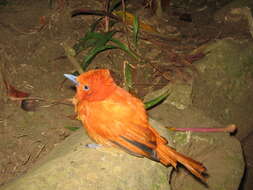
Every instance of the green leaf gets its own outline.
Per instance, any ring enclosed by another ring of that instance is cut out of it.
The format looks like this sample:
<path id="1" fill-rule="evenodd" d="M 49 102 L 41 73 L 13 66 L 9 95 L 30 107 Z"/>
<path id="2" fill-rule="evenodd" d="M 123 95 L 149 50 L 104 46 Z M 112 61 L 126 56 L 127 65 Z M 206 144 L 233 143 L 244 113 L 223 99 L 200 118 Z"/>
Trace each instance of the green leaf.
<path id="1" fill-rule="evenodd" d="M 112 1 L 109 11 L 110 12 L 114 11 L 119 5 L 120 7 L 120 5 L 122 1 L 123 0 L 116 0 Z"/>
<path id="2" fill-rule="evenodd" d="M 75 131 L 81 128 L 79 127 L 65 126 L 67 127 L 63 127 L 70 130 L 71 131 Z"/>
<path id="3" fill-rule="evenodd" d="M 87 55 L 87 56 L 84 57 L 83 62 L 81 66 L 84 69 L 82 70 L 86 70 L 86 69 L 91 62 L 95 57 L 97 54 L 103 51 L 111 49 L 115 49 L 118 47 L 111 45 L 106 45 L 104 46 L 95 48 L 90 51 Z"/>
<path id="4" fill-rule="evenodd" d="M 124 63 L 124 80 L 125 86 L 127 89 L 128 91 L 128 89 L 133 87 L 132 74 L 131 67 L 129 63 L 127 62 L 128 63 Z"/>
<path id="5" fill-rule="evenodd" d="M 118 46 L 118 48 L 119 48 L 127 53 L 131 56 L 135 58 L 136 59 L 138 59 L 138 56 L 134 53 L 124 44 L 118 40 L 114 38 L 113 38 L 110 40 Z"/>
<path id="6" fill-rule="evenodd" d="M 105 33 L 103 33 L 93 32 L 90 31 L 86 33 L 84 37 L 80 39 L 78 43 L 74 45 L 73 50 L 74 48 L 77 53 L 77 54 L 86 49 L 92 47 L 96 47 L 105 45 L 106 43 L 112 39 L 112 37 L 116 32 L 117 31 L 112 31 Z"/>
<path id="7" fill-rule="evenodd" d="M 154 99 L 144 103 L 145 107 L 145 109 L 149 109 L 160 103 L 168 97 L 170 93 L 168 90 L 167 92 L 166 92 L 163 94 L 159 96 Z"/>
<path id="8" fill-rule="evenodd" d="M 117 32 L 115 31 L 110 31 L 108 32 L 103 34 L 99 33 L 94 33 L 94 37 L 96 37 L 98 39 L 96 45 L 95 43 L 95 47 L 100 47 L 104 46 L 107 42 L 111 40 L 113 35 Z"/>
<path id="9" fill-rule="evenodd" d="M 139 29 L 139 25 L 138 16 L 135 15 L 134 17 L 133 24 L 133 37 L 135 46 L 137 47 L 138 37 Z"/>
<path id="10" fill-rule="evenodd" d="M 89 34 L 93 32 L 87 32 L 84 38 L 81 38 L 78 43 L 76 43 L 73 47 L 73 48 L 76 52 L 76 54 L 77 54 L 86 49 L 95 45 L 96 41 L 97 40 L 93 38 L 92 40 L 91 35 L 92 34 Z"/>

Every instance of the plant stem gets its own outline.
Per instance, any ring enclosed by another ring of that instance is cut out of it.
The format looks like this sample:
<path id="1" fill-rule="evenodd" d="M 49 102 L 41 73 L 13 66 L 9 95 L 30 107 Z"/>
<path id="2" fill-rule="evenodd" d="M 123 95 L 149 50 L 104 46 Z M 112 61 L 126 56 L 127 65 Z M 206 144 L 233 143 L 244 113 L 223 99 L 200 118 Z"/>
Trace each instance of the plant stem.
<path id="1" fill-rule="evenodd" d="M 62 44 L 61 42 L 62 47 L 64 48 L 65 52 L 66 55 L 69 60 L 73 65 L 78 72 L 80 74 L 84 72 L 84 71 L 80 64 L 74 57 L 76 54 L 75 50 L 67 45 L 64 41 Z"/>

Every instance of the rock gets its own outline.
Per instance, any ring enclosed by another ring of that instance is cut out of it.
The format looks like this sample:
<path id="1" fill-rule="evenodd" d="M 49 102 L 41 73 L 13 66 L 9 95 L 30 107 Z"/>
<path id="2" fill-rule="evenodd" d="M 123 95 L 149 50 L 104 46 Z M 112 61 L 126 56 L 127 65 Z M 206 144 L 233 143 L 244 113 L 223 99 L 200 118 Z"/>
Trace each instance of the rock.
<path id="1" fill-rule="evenodd" d="M 219 40 L 208 45 L 205 51 L 207 53 L 206 57 L 195 63 L 195 65 L 199 72 L 198 76 L 194 79 L 193 86 L 193 101 L 195 106 L 206 113 L 209 116 L 225 125 L 232 123 L 235 123 L 239 128 L 237 135 L 238 139 L 243 139 L 252 131 L 253 117 L 252 118 L 253 108 L 253 95 L 252 97 L 253 89 L 253 82 L 252 78 L 253 74 L 253 66 L 252 62 L 253 52 L 253 43 L 246 41 L 240 41 L 232 39 L 226 39 L 222 40 Z"/>
<path id="2" fill-rule="evenodd" d="M 176 150 L 204 164 L 207 169 L 208 176 L 207 180 L 208 189 L 213 190 L 220 189 L 233 190 L 237 190 L 239 186 L 244 173 L 244 169 L 245 165 L 241 146 L 239 141 L 234 137 L 224 133 L 211 133 L 175 132 L 171 131 L 169 135 L 175 145 Z M 197 109 L 190 106 L 182 111 L 171 105 L 164 103 L 149 111 L 149 115 L 162 123 L 166 126 L 173 127 L 217 127 L 221 126 L 219 123 L 207 117 L 204 113 Z M 178 171 L 172 173 L 171 184 L 171 188 L 174 190 L 206 190 L 207 188 L 204 184 L 202 184 L 188 172 L 183 167 L 179 167 Z"/>
<path id="3" fill-rule="evenodd" d="M 253 43 L 245 41 L 238 41 L 230 39 L 225 39 L 211 43 L 206 49 L 206 57 L 198 61 L 195 65 L 198 70 L 198 77 L 194 78 L 192 87 L 187 90 L 194 93 L 185 93 L 181 90 L 177 91 L 172 88 L 167 87 L 157 92 L 152 92 L 152 94 L 159 94 L 163 90 L 170 90 L 174 97 L 182 97 L 183 94 L 188 94 L 187 98 L 191 103 L 191 95 L 193 104 L 189 104 L 182 109 L 176 105 L 181 105 L 181 98 L 179 100 L 168 97 L 162 104 L 149 111 L 149 115 L 154 119 L 169 127 L 182 127 L 186 128 L 199 127 L 221 127 L 229 124 L 234 123 L 238 126 L 238 132 L 237 137 L 244 138 L 253 132 L 250 126 L 253 122 L 252 114 L 253 110 L 252 106 L 253 102 L 252 93 L 253 85 L 251 77 L 253 73 L 252 60 L 253 50 Z M 216 189 L 237 190 L 244 174 L 244 159 L 240 142 L 234 137 L 224 133 L 202 133 L 180 132 L 170 132 L 170 136 L 176 146 L 176 150 L 183 153 L 204 164 L 207 169 L 208 176 L 209 176 L 207 184 L 209 189 Z M 171 180 L 172 190 L 192 190 L 196 189 L 201 190 L 207 189 L 203 184 L 199 183 L 192 175 L 187 175 L 186 171 L 182 172 L 181 167 L 178 172 L 173 173 Z M 249 141 L 247 138 L 244 143 L 245 148 Z M 249 179 L 252 170 L 248 170 L 248 177 Z"/>
<path id="4" fill-rule="evenodd" d="M 170 190 L 170 186 L 168 182 L 168 176 L 171 176 L 171 167 L 167 168 L 156 162 L 143 158 L 138 158 L 115 149 L 109 148 L 91 149 L 86 147 L 85 145 L 92 142 L 81 129 L 69 137 L 55 148 L 50 154 L 40 161 L 26 174 L 20 177 L 0 188 L 0 190 L 45 190 L 60 190 L 79 189 L 92 190 L 96 189 L 111 190 L 126 190 L 131 189 L 144 190 L 151 190 L 155 189 L 164 190 Z M 219 123 L 207 117 L 200 111 L 190 106 L 188 106 L 181 110 L 170 104 L 165 103 L 151 110 L 149 114 L 163 123 L 163 126 L 150 119 L 151 125 L 158 129 L 161 135 L 167 138 L 170 144 L 175 144 L 176 150 L 194 159 L 203 163 L 207 169 L 209 177 L 207 182 L 209 189 L 219 189 L 234 190 L 238 189 L 244 170 L 244 161 L 240 144 L 235 138 L 227 134 L 217 133 L 210 133 L 208 134 L 177 132 L 168 131 L 164 126 L 188 127 L 203 127 L 220 126 Z M 173 173 L 171 180 L 171 185 L 174 190 L 180 189 L 195 190 L 206 190 L 206 186 L 201 183 L 184 169 L 180 165 L 178 171 Z"/>
<path id="5" fill-rule="evenodd" d="M 193 153 L 198 156 L 195 158 L 200 161 L 204 164 L 207 169 L 208 178 L 207 179 L 207 185 L 209 189 L 214 190 L 218 189 L 235 190 L 239 189 L 239 187 L 244 171 L 244 160 L 240 143 L 236 138 L 232 137 L 227 134 L 215 133 L 199 134 L 186 133 L 177 135 L 177 139 L 181 141 L 184 139 L 183 143 L 179 146 L 177 146 L 177 150 L 181 150 L 185 153 L 188 149 L 188 155 L 192 155 Z M 191 175 L 186 175 L 187 173 L 185 171 L 179 172 L 172 176 L 172 190 L 185 190 L 206 189 L 206 186 L 200 183 Z"/>
<path id="6" fill-rule="evenodd" d="M 225 125 L 232 123 L 234 123 L 238 126 L 238 130 L 236 136 L 242 143 L 247 163 L 247 168 L 244 180 L 241 184 L 241 188 L 252 189 L 253 185 L 252 184 L 253 170 L 250 163 L 252 153 L 252 149 L 249 148 L 249 144 L 252 144 L 252 138 L 249 138 L 253 132 L 252 123 L 253 125 L 253 119 L 252 115 L 253 111 L 253 78 L 252 80 L 253 72 L 253 66 L 252 62 L 253 52 L 253 45 L 252 41 L 243 41 L 231 39 L 226 39 L 222 40 L 219 40 L 208 45 L 207 50 L 206 48 L 207 56 L 203 59 L 198 61 L 195 65 L 199 72 L 198 76 L 194 79 L 193 88 L 193 101 L 195 106 L 209 116 Z"/>
<path id="7" fill-rule="evenodd" d="M 2 190 L 70 190 L 78 189 L 93 190 L 97 189 L 110 190 L 157 190 L 170 190 L 167 177 L 171 170 L 158 163 L 145 158 L 138 158 L 121 151 L 110 148 L 91 149 L 86 147 L 85 145 L 92 142 L 85 134 L 84 130 L 82 128 L 60 144 L 47 156 L 36 164 L 28 173 L 20 177 L 0 188 Z"/>
<path id="8" fill-rule="evenodd" d="M 149 112 L 152 117 L 168 126 L 179 127 L 206 127 L 223 126 L 234 123 L 238 126 L 236 137 L 243 142 L 243 146 L 247 163 L 251 160 L 252 151 L 248 148 L 252 141 L 249 137 L 253 132 L 252 126 L 253 122 L 252 112 L 253 114 L 253 99 L 252 95 L 253 91 L 253 79 L 252 81 L 253 71 L 252 59 L 253 53 L 253 43 L 247 40 L 242 41 L 231 39 L 223 39 L 210 43 L 205 50 L 206 56 L 194 64 L 198 71 L 198 75 L 194 78 L 192 88 L 192 99 L 193 105 L 186 106 L 185 109 L 179 110 L 174 107 L 169 105 L 170 97 L 167 98 L 166 103 L 154 109 Z M 244 164 L 242 154 L 237 140 L 231 140 L 228 135 L 221 138 L 210 140 L 216 142 L 222 141 L 221 145 L 217 145 L 216 152 L 211 151 L 210 157 L 213 157 L 215 163 L 204 162 L 208 167 L 210 178 L 211 187 L 215 189 L 219 186 L 222 189 L 237 189 L 243 173 Z M 252 179 L 253 173 L 249 163 L 248 168 L 242 186 L 251 187 L 251 181 L 246 179 Z M 177 182 L 173 182 L 175 188 L 187 188 L 187 184 L 193 184 L 184 180 L 183 186 L 179 184 L 181 180 L 177 180 Z M 215 144 L 206 143 L 206 149 L 212 148 Z M 175 97 L 180 97 L 183 93 L 179 91 L 175 93 Z M 233 172 L 233 180 L 226 179 L 226 175 L 232 177 L 230 172 Z M 198 148 L 202 146 L 202 143 L 195 143 Z M 181 104 L 179 100 L 178 103 L 171 103 L 171 105 Z M 218 177 L 214 181 L 212 175 Z M 232 168 L 226 164 L 232 165 L 236 168 Z M 197 189 L 201 187 L 191 185 Z M 214 119 L 211 123 L 206 122 L 211 120 Z M 226 149 L 221 148 L 222 144 Z M 216 171 L 220 171 L 217 176 Z M 184 141 L 183 136 L 180 140 Z M 232 149 L 237 146 L 236 150 Z M 192 146 L 189 150 L 193 150 Z M 172 99 L 172 102 L 177 101 Z M 217 134 L 210 134 L 215 136 Z M 201 155 L 204 153 L 198 153 Z"/>
<path id="9" fill-rule="evenodd" d="M 225 4 L 226 5 L 222 7 L 217 10 L 214 15 L 214 20 L 218 23 L 231 23 L 242 22 L 243 20 L 247 20 L 247 19 L 244 15 L 244 13 L 240 11 L 240 9 L 244 9 L 246 7 L 252 7 L 253 5 L 252 1 L 250 0 L 243 0 L 245 1 L 238 0 L 234 0 L 229 3 Z"/>

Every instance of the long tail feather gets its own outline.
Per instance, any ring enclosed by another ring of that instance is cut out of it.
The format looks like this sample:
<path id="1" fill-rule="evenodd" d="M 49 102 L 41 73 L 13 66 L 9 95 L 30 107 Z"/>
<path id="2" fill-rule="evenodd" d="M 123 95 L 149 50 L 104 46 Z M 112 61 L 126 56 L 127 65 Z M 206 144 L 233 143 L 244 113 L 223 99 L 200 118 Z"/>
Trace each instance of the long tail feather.
<path id="1" fill-rule="evenodd" d="M 206 178 L 203 175 L 203 174 L 206 170 L 206 169 L 201 163 L 196 161 L 177 152 L 173 149 L 168 146 L 167 146 L 163 144 L 159 144 L 156 150 L 160 161 L 162 164 L 167 165 L 165 166 L 171 165 L 176 168 L 177 162 L 181 163 L 183 165 L 193 174 L 204 182 L 206 182 Z"/>

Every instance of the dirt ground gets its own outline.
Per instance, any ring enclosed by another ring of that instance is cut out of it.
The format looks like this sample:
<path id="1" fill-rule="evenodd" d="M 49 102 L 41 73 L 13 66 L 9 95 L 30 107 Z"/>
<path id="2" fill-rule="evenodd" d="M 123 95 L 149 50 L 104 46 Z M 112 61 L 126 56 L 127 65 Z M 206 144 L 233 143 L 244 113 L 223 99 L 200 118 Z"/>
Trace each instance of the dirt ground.
<path id="1" fill-rule="evenodd" d="M 75 9 L 85 7 L 91 9 L 104 9 L 104 0 L 85 0 L 53 1 L 53 6 L 48 5 L 50 1 L 32 0 L 17 0 L 7 1 L 0 0 L 0 64 L 6 80 L 17 89 L 30 93 L 32 97 L 42 97 L 44 101 L 36 102 L 35 110 L 28 112 L 21 109 L 20 102 L 11 100 L 7 97 L 5 86 L 1 78 L 0 96 L 0 185 L 27 171 L 37 161 L 73 132 L 67 127 L 82 127 L 78 121 L 71 119 L 74 113 L 73 106 L 65 100 L 66 104 L 52 103 L 62 101 L 73 96 L 74 91 L 69 82 L 64 82 L 63 74 L 73 72 L 74 68 L 65 55 L 61 43 L 67 41 L 73 45 L 82 37 L 88 28 L 95 21 L 95 16 L 78 16 L 71 19 L 70 12 Z M 144 8 L 143 3 L 132 3 L 128 4 L 128 10 L 139 14 L 140 19 L 154 25 L 164 34 L 181 34 L 174 38 L 165 39 L 157 36 L 147 35 L 139 43 L 138 53 L 151 61 L 155 65 L 147 64 L 135 64 L 134 75 L 134 88 L 131 92 L 142 98 L 149 91 L 160 88 L 170 82 L 177 80 L 187 81 L 191 76 L 187 70 L 192 64 L 180 63 L 190 51 L 212 40 L 228 37 L 240 39 L 246 39 L 250 38 L 247 21 L 243 19 L 235 24 L 231 22 L 224 22 L 214 17 L 218 7 L 207 8 L 203 10 L 197 9 L 184 9 L 171 7 L 168 16 L 161 20 L 155 17 L 151 17 L 150 8 Z M 123 61 L 132 59 L 120 50 L 111 50 L 98 55 L 90 67 L 108 68 L 112 70 L 118 84 L 123 85 Z M 164 76 L 158 71 L 163 71 Z M 78 59 L 82 60 L 82 54 Z M 119 39 L 122 34 L 117 35 Z M 101 30 L 105 26 L 101 25 Z"/>

